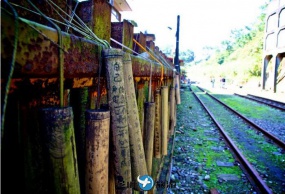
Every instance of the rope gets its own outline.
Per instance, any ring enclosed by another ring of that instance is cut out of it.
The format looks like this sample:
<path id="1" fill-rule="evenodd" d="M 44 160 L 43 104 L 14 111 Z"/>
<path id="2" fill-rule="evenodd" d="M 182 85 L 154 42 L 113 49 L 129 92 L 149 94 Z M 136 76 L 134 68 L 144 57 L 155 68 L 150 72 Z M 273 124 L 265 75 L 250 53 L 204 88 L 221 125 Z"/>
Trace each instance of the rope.
<path id="1" fill-rule="evenodd" d="M 139 57 L 145 60 L 153 63 L 155 61 L 153 61 L 148 58 L 141 56 L 140 55 L 140 54 L 133 50 L 121 43 L 112 38 L 110 38 L 111 40 L 112 41 L 119 45 L 135 54 L 137 55 L 135 55 L 131 54 L 131 56 L 135 57 Z M 156 62 L 153 64 L 157 64 L 160 65 L 160 64 Z"/>
<path id="2" fill-rule="evenodd" d="M 138 55 L 140 54 L 136 52 L 128 47 L 124 45 L 112 38 L 110 38 L 110 40 L 116 43 L 117 44 L 118 44 L 124 48 L 132 52 L 133 53 L 137 54 Z M 146 59 L 146 58 L 145 57 L 145 59 Z"/>
<path id="3" fill-rule="evenodd" d="M 68 25 L 65 23 L 49 17 L 47 16 L 45 17 L 47 17 L 51 20 L 58 23 L 58 24 L 65 25 L 67 27 L 69 26 L 70 27 L 81 34 L 85 36 L 88 36 L 84 30 L 84 29 L 81 31 L 79 30 L 80 26 L 77 26 L 73 24 L 75 26 L 70 25 L 70 24 Z M 42 15 L 34 11 L 19 5 L 14 3 L 11 3 L 13 6 L 18 7 L 22 9 L 30 12 L 36 15 L 37 15 L 41 16 L 39 15 Z M 65 20 L 61 15 L 61 18 L 66 21 L 68 20 Z M 19 19 L 23 21 L 23 19 L 19 17 Z M 77 21 L 76 23 L 78 23 Z"/>
<path id="4" fill-rule="evenodd" d="M 160 64 L 162 68 L 161 73 L 161 83 L 163 79 L 164 66 L 161 62 L 150 53 L 138 42 L 134 39 L 132 40 L 142 49 L 146 52 L 155 60 Z"/>
<path id="5" fill-rule="evenodd" d="M 172 68 L 167 61 L 161 56 L 160 55 L 156 55 L 149 47 L 146 47 L 148 50 L 150 52 L 156 57 L 163 61 L 166 65 L 164 66 L 167 66 L 171 69 L 173 70 L 173 66 Z"/>
<path id="6" fill-rule="evenodd" d="M 64 65 L 63 50 L 59 48 L 59 68 L 60 90 L 60 107 L 63 107 L 64 105 Z M 53 22 L 45 15 L 29 0 L 27 0 L 30 5 L 38 12 L 48 21 L 55 27 L 58 33 L 59 44 L 61 48 L 63 47 L 62 36 L 61 30 L 58 25 L 57 25 Z"/>
<path id="7" fill-rule="evenodd" d="M 14 71 L 16 57 L 18 42 L 18 36 L 19 30 L 18 15 L 16 11 L 10 3 L 6 0 L 3 1 L 9 6 L 13 13 L 14 19 L 14 24 L 15 28 L 14 35 L 13 51 L 12 55 L 11 66 L 4 92 L 5 92 L 3 102 L 3 108 L 1 118 L 1 139 L 3 139 L 4 133 L 5 116 L 6 112 L 8 97 L 8 95 L 10 88 L 11 81 Z"/>
<path id="8" fill-rule="evenodd" d="M 79 3 L 79 1 L 77 1 L 75 7 L 73 11 L 71 10 L 73 12 L 70 19 L 69 23 L 72 23 L 73 18 L 76 10 Z M 68 25 L 66 31 L 68 33 L 70 25 Z"/>
<path id="9" fill-rule="evenodd" d="M 75 14 L 76 13 L 72 11 L 72 13 L 80 23 L 85 30 L 87 30 L 88 34 L 89 32 L 90 34 L 94 40 L 100 43 L 101 43 L 104 48 L 110 48 L 110 47 L 109 43 L 105 40 L 99 39 L 85 23 Z M 69 17 L 72 17 L 64 11 L 57 5 L 52 1 L 50 0 L 46 0 L 49 5 L 51 5 L 52 8 L 62 17 L 57 11 L 54 7 L 55 7 L 61 11 L 62 12 Z M 68 20 L 67 23 L 72 24 Z"/>
<path id="10" fill-rule="evenodd" d="M 75 26 L 69 25 L 65 23 L 49 17 L 47 16 L 45 17 L 47 17 L 51 20 L 59 24 L 64 25 L 67 27 L 69 27 L 68 26 L 82 35 L 86 38 L 87 38 L 93 41 L 96 45 L 101 47 L 102 45 L 102 44 L 97 42 L 88 34 L 87 33 L 84 29 L 82 30 L 78 29 L 81 28 L 73 24 Z M 59 47 L 60 47 L 57 43 L 52 40 L 46 35 L 37 29 L 24 19 L 19 17 L 19 21 L 20 20 L 28 25 L 39 33 L 52 42 Z M 42 15 L 38 13 L 29 9 L 13 3 L 11 3 L 12 5 L 20 8 L 30 12 L 36 15 Z M 64 52 L 69 53 L 63 49 L 65 48 L 60 48 L 64 50 Z M 66 20 L 61 16 L 66 22 L 68 20 Z M 1 9 L 3 9 L 2 6 Z M 6 11 L 5 9 L 4 11 Z"/>
<path id="11" fill-rule="evenodd" d="M 47 16 L 46 17 L 51 20 L 59 24 L 64 25 L 68 28 L 71 28 L 85 37 L 95 42 L 96 45 L 105 47 L 106 48 L 110 48 L 110 47 L 109 43 L 105 40 L 99 39 L 88 27 L 75 13 L 76 12 L 72 10 L 72 16 L 71 16 L 64 11 L 53 2 L 49 0 L 46 0 L 46 1 L 51 7 L 60 17 L 64 22 L 59 21 L 55 19 L 51 18 Z M 12 3 L 13 5 L 30 12 L 37 15 L 42 15 L 38 13 L 29 9 L 16 4 Z M 70 20 L 65 19 L 59 12 L 60 11 L 70 18 Z M 74 15 L 78 21 L 79 19 L 79 22 L 73 19 Z M 74 21 L 74 23 L 71 22 Z M 55 9 L 57 8 L 58 10 Z"/>

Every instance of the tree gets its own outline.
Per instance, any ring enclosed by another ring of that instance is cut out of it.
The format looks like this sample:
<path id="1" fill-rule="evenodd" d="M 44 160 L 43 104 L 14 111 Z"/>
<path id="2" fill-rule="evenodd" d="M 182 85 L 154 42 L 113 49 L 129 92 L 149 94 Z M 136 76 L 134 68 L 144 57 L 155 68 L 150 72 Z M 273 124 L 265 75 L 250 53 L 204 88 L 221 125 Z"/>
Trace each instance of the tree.
<path id="1" fill-rule="evenodd" d="M 179 58 L 183 60 L 185 63 L 189 63 L 193 61 L 194 61 L 195 57 L 195 54 L 192 50 L 188 49 L 185 51 L 183 51 L 179 53 Z"/>

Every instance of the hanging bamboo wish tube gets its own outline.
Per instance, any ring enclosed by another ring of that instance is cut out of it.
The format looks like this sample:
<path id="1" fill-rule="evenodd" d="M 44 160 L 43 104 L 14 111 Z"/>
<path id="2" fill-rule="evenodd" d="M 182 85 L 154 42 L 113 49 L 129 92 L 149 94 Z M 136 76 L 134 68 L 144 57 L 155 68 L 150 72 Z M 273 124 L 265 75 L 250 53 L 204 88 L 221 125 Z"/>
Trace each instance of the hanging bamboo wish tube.
<path id="1" fill-rule="evenodd" d="M 40 114 L 41 120 L 40 124 L 43 132 L 46 151 L 46 158 L 49 165 L 49 172 L 51 176 L 49 178 L 52 183 L 49 193 L 63 194 L 67 193 L 74 194 L 79 194 L 80 192 L 79 180 L 77 162 L 77 158 L 75 142 L 74 135 L 73 116 L 72 107 L 64 107 L 62 108 L 46 108 L 41 110 Z"/>
<path id="2" fill-rule="evenodd" d="M 109 140 L 110 118 L 110 114 L 109 110 L 87 110 L 86 113 L 86 180 L 85 178 L 86 186 L 86 194 L 108 194 L 108 185 L 109 151 Z"/>
<path id="3" fill-rule="evenodd" d="M 175 110 L 175 91 L 174 87 L 171 87 L 170 90 L 170 135 L 173 135 L 174 133 L 174 126 L 175 112 L 174 108 Z"/>
<path id="4" fill-rule="evenodd" d="M 111 131 L 113 142 L 114 149 L 113 151 L 114 155 L 115 175 L 116 189 L 116 193 L 131 193 L 131 189 L 127 188 L 127 184 L 131 182 L 131 167 L 130 148 L 128 122 L 126 101 L 124 80 L 123 67 L 123 60 L 122 62 L 123 52 L 118 49 L 103 49 L 103 55 L 106 68 L 107 85 L 108 93 L 108 102 L 110 110 L 111 116 Z"/>
<path id="5" fill-rule="evenodd" d="M 144 149 L 143 144 L 141 133 L 141 129 L 139 121 L 139 117 L 137 104 L 135 91 L 133 77 L 132 65 L 131 58 L 129 53 L 125 53 L 123 57 L 124 80 L 126 97 L 127 99 L 127 106 L 129 134 L 130 143 L 131 157 L 132 176 L 132 180 L 137 180 L 137 177 L 141 175 L 146 175 L 147 173 L 147 169 L 146 165 Z M 136 190 L 141 190 L 138 188 L 138 184 L 134 184 Z"/>
<path id="6" fill-rule="evenodd" d="M 148 173 L 150 176 L 152 173 L 152 162 L 153 156 L 154 138 L 154 130 L 155 112 L 155 103 L 151 102 L 146 102 L 145 105 L 145 115 L 144 134 L 144 148 L 146 161 Z"/>
<path id="7" fill-rule="evenodd" d="M 162 155 L 167 155 L 167 151 L 168 137 L 168 130 L 169 123 L 168 125 L 169 120 L 168 107 L 168 86 L 162 86 L 161 89 L 161 133 L 162 139 L 161 143 L 162 151 Z"/>
<path id="8" fill-rule="evenodd" d="M 178 75 L 176 75 L 175 80 L 175 88 L 176 100 L 176 104 L 179 104 L 177 105 L 181 104 L 180 95 L 180 76 Z"/>
<path id="9" fill-rule="evenodd" d="M 155 129 L 154 136 L 154 157 L 157 158 L 161 158 L 161 97 L 160 90 L 156 90 L 155 95 L 155 122 L 154 124 L 155 126 L 154 131 Z"/>

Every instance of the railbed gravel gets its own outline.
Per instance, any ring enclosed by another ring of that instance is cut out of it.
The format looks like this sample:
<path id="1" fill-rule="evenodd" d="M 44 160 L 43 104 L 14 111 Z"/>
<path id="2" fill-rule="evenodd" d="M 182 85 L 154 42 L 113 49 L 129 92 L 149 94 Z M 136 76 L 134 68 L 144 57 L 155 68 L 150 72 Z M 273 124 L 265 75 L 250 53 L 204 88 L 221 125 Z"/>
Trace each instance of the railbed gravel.
<path id="1" fill-rule="evenodd" d="M 201 99 L 206 105 L 210 105 L 210 111 L 216 116 L 218 116 L 218 120 L 222 125 L 244 155 L 249 161 L 256 169 L 263 178 L 274 193 L 285 193 L 285 159 L 284 150 L 278 146 L 272 143 L 272 141 L 264 137 L 262 133 L 255 131 L 252 127 L 248 127 L 242 120 L 231 114 L 231 110 L 227 113 L 223 111 L 224 107 L 218 103 L 213 104 L 214 100 L 205 94 L 200 92 Z M 219 99 L 224 98 L 225 103 L 234 106 L 239 107 L 239 109 L 245 111 L 251 109 L 250 105 L 243 102 L 244 99 L 236 98 L 236 96 L 224 95 L 216 95 L 216 97 L 219 96 Z M 262 114 L 267 115 L 267 117 L 271 117 L 271 112 L 266 111 L 267 106 L 260 108 L 254 107 L 255 112 L 250 113 L 253 115 Z M 195 91 L 199 91 L 195 87 Z M 266 117 L 264 115 L 264 120 Z"/>
<path id="2" fill-rule="evenodd" d="M 218 98 L 220 100 L 228 105 L 235 110 L 239 112 L 255 123 L 259 126 L 271 133 L 275 136 L 279 138 L 281 140 L 285 142 L 285 111 L 280 110 L 251 100 L 242 98 L 237 96 L 219 95 L 213 95 Z M 268 114 L 263 114 L 265 113 L 270 113 Z"/>
<path id="3" fill-rule="evenodd" d="M 252 186 L 248 180 L 246 174 L 241 169 L 241 167 L 232 154 L 224 141 L 217 128 L 204 109 L 196 99 L 188 87 L 181 91 L 181 103 L 178 107 L 177 112 L 177 121 L 173 163 L 171 175 L 171 180 L 176 182 L 176 188 L 168 189 L 167 193 L 191 193 L 195 194 L 202 193 L 209 193 L 211 189 L 216 189 L 220 194 L 239 193 L 256 193 Z M 217 163 L 223 163 L 228 164 L 233 164 L 228 167 L 217 166 Z M 223 175 L 230 177 L 229 179 L 223 177 Z"/>

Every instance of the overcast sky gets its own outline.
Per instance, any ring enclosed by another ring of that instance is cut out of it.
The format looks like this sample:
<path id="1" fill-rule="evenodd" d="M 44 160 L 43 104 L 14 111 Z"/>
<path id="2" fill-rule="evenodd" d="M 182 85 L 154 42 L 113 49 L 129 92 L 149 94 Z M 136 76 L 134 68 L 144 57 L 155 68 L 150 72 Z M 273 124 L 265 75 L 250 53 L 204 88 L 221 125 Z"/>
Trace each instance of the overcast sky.
<path id="1" fill-rule="evenodd" d="M 122 18 L 133 20 L 139 25 L 135 28 L 135 32 L 146 32 L 155 34 L 156 38 L 155 44 L 162 49 L 170 46 L 175 47 L 175 35 L 177 27 L 177 15 L 180 15 L 180 50 L 184 50 L 189 49 L 198 52 L 205 46 L 216 46 L 223 40 L 228 39 L 231 29 L 240 28 L 252 24 L 260 13 L 260 6 L 265 4 L 269 0 L 127 0 L 132 9 L 132 12 L 122 12 Z M 168 27 L 172 27 L 171 31 Z"/>

